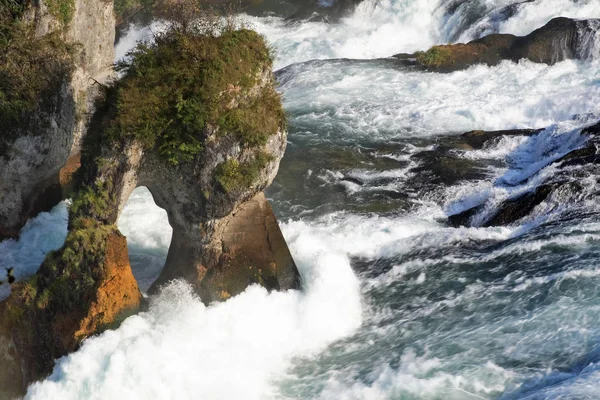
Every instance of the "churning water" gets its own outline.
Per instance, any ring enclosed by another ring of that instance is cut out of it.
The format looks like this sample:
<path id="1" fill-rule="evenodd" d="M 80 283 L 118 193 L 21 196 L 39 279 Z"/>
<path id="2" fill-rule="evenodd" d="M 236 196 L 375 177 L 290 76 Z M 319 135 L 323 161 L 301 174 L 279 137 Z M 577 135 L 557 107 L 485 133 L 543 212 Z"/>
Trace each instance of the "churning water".
<path id="1" fill-rule="evenodd" d="M 468 40 L 490 32 L 526 34 L 556 16 L 600 18 L 600 3 L 596 0 L 464 0 L 366 0 L 351 14 L 334 23 L 291 21 L 278 17 L 247 17 L 248 21 L 269 39 L 276 50 L 277 75 L 290 121 L 289 148 L 273 185 L 267 192 L 303 278 L 303 290 L 271 294 L 256 286 L 223 303 L 205 307 L 184 283 L 175 282 L 153 297 L 148 311 L 130 318 L 118 329 L 87 340 L 79 351 L 58 361 L 52 377 L 29 387 L 29 399 L 502 399 L 600 399 L 600 209 L 596 166 L 573 166 L 559 172 L 553 161 L 590 140 L 580 134 L 581 128 L 600 120 L 600 68 L 596 38 L 590 35 L 587 61 L 567 61 L 554 65 L 504 62 L 495 67 L 478 66 L 448 75 L 400 69 L 393 61 L 379 58 L 426 48 L 432 44 Z M 133 266 L 142 287 L 147 287 L 163 263 L 171 234 L 164 211 L 155 207 L 147 191 L 138 188 L 118 223 L 128 238 Z M 578 189 L 555 192 L 524 218 L 505 227 L 450 227 L 446 217 L 481 204 L 481 221 L 503 201 L 557 179 L 577 184 Z M 29 223 L 19 241 L 0 244 L 21 277 L 31 274 L 43 258 L 43 253 L 59 246 L 65 235 L 65 204 Z M 477 151 L 453 150 L 458 161 L 450 171 L 430 171 L 418 154 L 435 150 L 468 129 L 548 128 L 537 135 L 507 137 Z M 133 30 L 122 45 L 121 53 L 145 32 Z"/>

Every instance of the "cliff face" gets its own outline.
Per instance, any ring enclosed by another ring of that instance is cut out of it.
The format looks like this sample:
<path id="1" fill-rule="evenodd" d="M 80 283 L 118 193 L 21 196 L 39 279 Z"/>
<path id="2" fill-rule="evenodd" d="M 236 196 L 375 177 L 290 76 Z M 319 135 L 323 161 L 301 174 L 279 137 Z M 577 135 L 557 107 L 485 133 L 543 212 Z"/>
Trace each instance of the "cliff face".
<path id="1" fill-rule="evenodd" d="M 96 81 L 103 82 L 110 78 L 114 56 L 114 20 L 111 1 L 73 0 L 62 0 L 65 4 L 62 14 L 55 3 L 41 0 L 37 6 L 30 6 L 21 18 L 29 28 L 19 31 L 20 35 L 32 35 L 22 42 L 40 41 L 46 48 L 11 49 L 23 57 L 21 68 L 28 69 L 34 77 L 47 74 L 47 69 L 38 68 L 35 64 L 50 64 L 56 74 L 33 90 L 38 97 L 29 101 L 33 103 L 28 109 L 13 110 L 17 116 L 12 124 L 5 123 L 10 119 L 5 115 L 0 116 L 5 121 L 0 147 L 0 238 L 15 236 L 26 221 L 37 212 L 52 207 L 61 199 L 64 180 L 60 180 L 60 172 L 71 156 L 71 165 L 75 164 L 89 116 L 92 112 L 99 88 Z M 49 49 L 55 49 L 59 46 L 65 46 L 64 51 L 51 53 Z M 16 62 L 15 57 L 10 56 L 6 63 Z M 8 111 L 0 109 L 4 114 Z"/>

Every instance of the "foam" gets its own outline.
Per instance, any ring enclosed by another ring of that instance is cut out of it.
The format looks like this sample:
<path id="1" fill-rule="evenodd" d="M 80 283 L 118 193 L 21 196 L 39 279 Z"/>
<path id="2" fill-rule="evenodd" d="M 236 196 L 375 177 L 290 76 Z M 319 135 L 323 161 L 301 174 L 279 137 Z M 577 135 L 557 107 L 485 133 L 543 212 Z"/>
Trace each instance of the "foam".
<path id="1" fill-rule="evenodd" d="M 518 64 L 506 61 L 495 67 L 475 66 L 463 71 L 447 74 L 423 73 L 401 71 L 384 65 L 335 61 L 331 62 L 314 62 L 292 66 L 279 74 L 286 109 L 290 114 L 293 125 L 299 129 L 314 132 L 324 128 L 332 138 L 344 142 L 362 138 L 374 140 L 429 136 L 452 132 L 464 132 L 475 129 L 492 130 L 545 127 L 560 121 L 570 120 L 573 115 L 599 111 L 600 89 L 596 83 L 600 76 L 599 62 L 567 61 L 551 66 L 523 61 Z"/>
<path id="2" fill-rule="evenodd" d="M 159 296 L 152 299 L 149 311 L 127 319 L 120 328 L 86 340 L 79 351 L 58 361 L 53 373 L 46 381 L 34 384 L 28 390 L 27 399 L 95 399 L 116 398 L 143 399 L 147 398 L 176 399 L 200 397 L 204 399 L 265 399 L 274 395 L 272 381 L 283 374 L 293 356 L 307 357 L 322 350 L 330 343 L 353 332 L 361 323 L 362 309 L 357 278 L 353 275 L 347 257 L 324 246 L 318 232 L 292 232 L 291 249 L 302 274 L 304 291 L 269 292 L 259 286 L 251 286 L 243 293 L 223 303 L 205 307 L 187 284 L 176 282 L 165 288 Z"/>
<path id="3" fill-rule="evenodd" d="M 138 187 L 133 191 L 124 208 L 117 223 L 120 230 L 127 238 L 128 247 L 132 271 L 142 291 L 147 291 L 160 273 L 165 263 L 172 235 L 172 229 L 169 224 L 166 211 L 160 208 L 155 204 L 151 195 L 146 187 Z"/>

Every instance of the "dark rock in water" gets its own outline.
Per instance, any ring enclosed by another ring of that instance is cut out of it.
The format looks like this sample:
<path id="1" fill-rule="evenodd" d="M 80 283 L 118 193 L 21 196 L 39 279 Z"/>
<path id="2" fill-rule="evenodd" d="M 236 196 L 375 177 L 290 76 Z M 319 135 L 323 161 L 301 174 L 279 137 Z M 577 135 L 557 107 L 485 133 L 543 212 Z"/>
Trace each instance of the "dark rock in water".
<path id="1" fill-rule="evenodd" d="M 498 207 L 498 212 L 490 219 L 483 224 L 484 227 L 507 225 L 516 221 L 526 216 L 538 205 L 543 202 L 554 189 L 553 185 L 543 185 L 538 187 L 533 191 L 515 199 L 507 200 Z"/>
<path id="2" fill-rule="evenodd" d="M 462 180 L 468 180 L 479 179 L 483 177 L 482 171 L 476 167 L 480 164 L 476 161 L 463 158 L 443 147 L 439 147 L 435 149 L 421 152 L 416 154 L 411 157 L 413 160 L 418 162 L 418 166 L 410 170 L 413 175 L 409 180 L 426 180 L 429 185 L 436 185 L 440 184 L 451 185 L 455 184 Z"/>
<path id="3" fill-rule="evenodd" d="M 599 136 L 600 134 L 600 122 L 596 124 L 586 128 L 582 130 L 582 134 L 584 135 Z"/>
<path id="4" fill-rule="evenodd" d="M 600 162 L 600 156 L 597 156 L 596 146 L 591 143 L 583 148 L 575 150 L 569 153 L 556 161 L 554 163 L 561 163 L 560 167 L 562 168 L 570 166 L 581 165 L 596 163 Z"/>
<path id="5" fill-rule="evenodd" d="M 553 19 L 542 27 L 523 37 L 506 34 L 492 34 L 465 44 L 452 44 L 435 46 L 424 52 L 418 52 L 413 55 L 417 64 L 428 70 L 439 72 L 450 72 L 465 69 L 475 64 L 496 65 L 503 60 L 517 61 L 521 59 L 527 59 L 534 62 L 552 64 L 569 59 L 589 59 L 593 57 L 595 35 L 600 26 L 600 20 L 577 20 L 559 17 Z M 406 54 L 396 55 L 402 59 L 409 58 Z"/>
<path id="6" fill-rule="evenodd" d="M 532 191 L 515 198 L 507 200 L 497 207 L 497 212 L 487 220 L 483 222 L 482 226 L 499 226 L 513 223 L 526 216 L 538 205 L 548 198 L 553 193 L 565 191 L 571 194 L 581 191 L 580 185 L 570 176 L 559 173 Z M 585 147 L 570 152 L 552 163 L 558 165 L 559 171 L 566 167 L 575 166 L 589 166 L 600 163 L 600 157 L 597 153 L 596 134 L 600 133 L 600 123 L 582 129 L 581 134 L 593 136 Z M 474 148 L 483 148 L 488 141 L 507 135 L 534 135 L 542 131 L 541 129 L 535 130 L 521 130 L 495 131 L 488 132 L 484 131 L 471 131 L 462 135 L 461 139 Z M 448 223 L 453 226 L 472 226 L 473 218 L 481 212 L 485 205 L 483 204 L 463 211 L 457 214 L 448 216 Z M 566 170 L 567 175 L 572 173 Z"/>
<path id="7" fill-rule="evenodd" d="M 462 135 L 462 139 L 470 146 L 474 149 L 482 149 L 487 142 L 505 136 L 533 136 L 543 131 L 543 129 L 516 129 L 512 130 L 486 131 L 476 130 L 467 132 Z"/>
<path id="8" fill-rule="evenodd" d="M 551 65 L 567 59 L 582 58 L 579 49 L 581 42 L 581 37 L 580 30 L 582 29 L 581 22 L 567 18 L 554 18 L 544 26 L 534 31 L 526 36 L 517 38 L 511 46 L 509 55 L 512 60 L 527 59 L 534 62 L 550 64 Z"/>
<path id="9" fill-rule="evenodd" d="M 448 216 L 448 221 L 451 226 L 455 227 L 466 226 L 470 226 L 471 219 L 478 213 L 483 209 L 483 205 L 478 205 L 480 206 L 473 207 L 457 214 L 452 215 Z"/>

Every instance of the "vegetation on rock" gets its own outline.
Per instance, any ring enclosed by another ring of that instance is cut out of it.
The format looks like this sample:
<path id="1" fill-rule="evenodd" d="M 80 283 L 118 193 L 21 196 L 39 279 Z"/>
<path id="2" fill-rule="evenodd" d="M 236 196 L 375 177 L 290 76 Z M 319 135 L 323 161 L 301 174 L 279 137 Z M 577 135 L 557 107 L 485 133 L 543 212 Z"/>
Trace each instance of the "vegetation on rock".
<path id="1" fill-rule="evenodd" d="M 71 21 L 73 17 L 75 10 L 75 0 L 46 0 L 48 10 L 63 26 L 67 26 Z"/>
<path id="2" fill-rule="evenodd" d="M 107 130 L 106 135 L 112 142 L 119 143 L 128 138 L 138 139 L 148 149 L 155 148 L 164 160 L 174 165 L 191 160 L 201 152 L 209 128 L 217 129 L 218 134 L 234 134 L 243 145 L 251 146 L 265 144 L 270 135 L 274 135 L 285 126 L 285 116 L 278 94 L 272 85 L 263 85 L 258 96 L 249 94 L 270 70 L 272 63 L 271 55 L 262 36 L 253 31 L 229 26 L 220 26 L 219 20 L 208 18 L 197 24 L 189 22 L 174 22 L 166 32 L 155 35 L 154 42 L 140 44 L 131 52 L 126 60 L 117 64 L 117 70 L 124 74 L 123 78 L 117 85 L 117 113 Z"/>
<path id="3" fill-rule="evenodd" d="M 247 162 L 241 163 L 234 159 L 230 159 L 218 165 L 215 174 L 215 178 L 217 181 L 226 192 L 230 192 L 243 189 L 250 187 L 256 180 L 260 173 L 272 159 L 272 157 L 264 152 L 260 152 L 255 158 Z"/>
<path id="4" fill-rule="evenodd" d="M 41 37 L 35 37 L 34 28 L 19 20 L 27 6 L 27 2 L 19 0 L 0 0 L 0 132 L 0 155 L 5 154 L 8 144 L 21 132 L 27 129 L 28 125 L 37 112 L 51 112 L 55 104 L 55 99 L 65 81 L 73 71 L 73 48 L 62 40 L 57 32 Z M 41 134 L 42 130 L 33 129 L 27 133 Z"/>
<path id="5" fill-rule="evenodd" d="M 435 46 L 424 52 L 419 52 L 415 53 L 416 59 L 418 63 L 426 67 L 439 67 L 447 63 L 451 58 L 451 51 L 447 47 L 443 46 Z"/>

